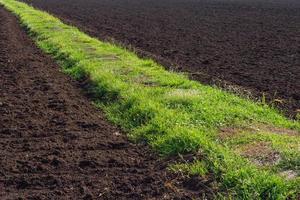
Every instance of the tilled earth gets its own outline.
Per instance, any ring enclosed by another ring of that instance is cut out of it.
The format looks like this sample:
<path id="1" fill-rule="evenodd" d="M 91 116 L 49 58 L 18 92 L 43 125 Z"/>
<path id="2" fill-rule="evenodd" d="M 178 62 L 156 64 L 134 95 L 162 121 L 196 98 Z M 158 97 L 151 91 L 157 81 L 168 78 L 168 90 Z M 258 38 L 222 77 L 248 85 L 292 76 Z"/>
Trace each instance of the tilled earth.
<path id="1" fill-rule="evenodd" d="M 196 196 L 201 197 L 202 193 L 207 192 L 205 183 L 195 177 L 191 179 L 185 179 L 178 175 L 168 173 L 166 169 L 168 161 L 160 159 L 144 146 L 131 144 L 119 129 L 106 122 L 101 112 L 93 107 L 90 102 L 82 93 L 77 83 L 68 78 L 59 71 L 59 67 L 47 56 L 43 55 L 21 29 L 15 17 L 0 7 L 0 123 L 0 199 L 176 199 L 188 199 Z"/>
<path id="2" fill-rule="evenodd" d="M 300 1 L 295 0 L 152 0 L 29 0 L 23 0 L 39 8 L 49 11 L 67 22 L 73 24 L 92 35 L 104 39 L 113 40 L 126 46 L 135 48 L 140 54 L 152 57 L 173 70 L 178 70 L 190 73 L 191 77 L 204 83 L 215 84 L 239 93 L 246 93 L 251 92 L 255 98 L 264 96 L 280 108 L 284 110 L 287 115 L 294 117 L 300 106 Z"/>

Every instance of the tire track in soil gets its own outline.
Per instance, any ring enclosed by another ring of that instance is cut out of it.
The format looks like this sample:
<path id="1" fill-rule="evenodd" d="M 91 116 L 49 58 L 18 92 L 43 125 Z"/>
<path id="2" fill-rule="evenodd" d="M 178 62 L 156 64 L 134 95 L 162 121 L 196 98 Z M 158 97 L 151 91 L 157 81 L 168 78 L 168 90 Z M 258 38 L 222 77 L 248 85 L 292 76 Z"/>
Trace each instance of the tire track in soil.
<path id="1" fill-rule="evenodd" d="M 20 28 L 16 18 L 6 11 L 0 5 L 0 119 L 0 199 L 189 199 L 200 195 L 206 190 L 197 186 L 189 187 L 189 183 L 196 183 L 185 180 L 180 176 L 166 171 L 167 160 L 161 160 L 145 146 L 131 144 L 123 134 L 119 134 L 120 130 L 106 122 L 101 112 L 93 107 L 88 99 L 83 95 L 76 82 L 59 72 L 59 68 L 52 59 L 42 53 Z M 184 185 L 193 190 L 183 189 Z"/>

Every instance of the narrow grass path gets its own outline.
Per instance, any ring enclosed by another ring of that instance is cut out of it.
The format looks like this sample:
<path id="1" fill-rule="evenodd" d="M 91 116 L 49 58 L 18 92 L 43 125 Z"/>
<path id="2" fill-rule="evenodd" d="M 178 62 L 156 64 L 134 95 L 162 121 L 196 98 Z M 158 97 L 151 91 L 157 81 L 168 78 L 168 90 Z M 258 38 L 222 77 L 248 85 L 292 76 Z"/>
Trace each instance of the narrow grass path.
<path id="1" fill-rule="evenodd" d="M 60 67 L 48 56 L 42 52 L 21 28 L 17 19 L 0 5 L 0 176 L 0 200 L 7 200 L 34 200 L 42 200 L 109 199 L 135 200 L 146 199 L 156 200 L 191 199 L 205 195 L 209 200 L 214 194 L 206 187 L 196 191 L 189 190 L 189 179 L 167 170 L 168 164 L 171 160 L 160 159 L 157 155 L 144 144 L 132 144 L 124 134 L 116 127 L 107 122 L 101 111 L 94 106 L 90 100 L 83 95 L 78 83 L 60 71 Z"/>
<path id="2" fill-rule="evenodd" d="M 300 163 L 300 122 L 287 119 L 276 110 L 262 103 L 250 101 L 213 87 L 205 86 L 190 80 L 183 74 L 176 74 L 165 70 L 152 60 L 139 58 L 133 53 L 112 44 L 102 42 L 81 32 L 76 28 L 64 24 L 58 19 L 44 12 L 35 9 L 25 4 L 12 0 L 0 0 L 1 4 L 17 15 L 41 49 L 50 54 L 63 66 L 64 71 L 77 79 L 86 79 L 90 83 L 88 89 L 90 93 L 94 98 L 96 105 L 103 109 L 110 120 L 128 132 L 133 140 L 140 141 L 145 141 L 163 156 L 193 152 L 199 160 L 192 162 L 170 166 L 171 169 L 204 176 L 208 173 L 213 173 L 218 181 L 220 190 L 225 190 L 236 199 L 295 199 L 299 197 L 300 185 L 299 169 Z"/>

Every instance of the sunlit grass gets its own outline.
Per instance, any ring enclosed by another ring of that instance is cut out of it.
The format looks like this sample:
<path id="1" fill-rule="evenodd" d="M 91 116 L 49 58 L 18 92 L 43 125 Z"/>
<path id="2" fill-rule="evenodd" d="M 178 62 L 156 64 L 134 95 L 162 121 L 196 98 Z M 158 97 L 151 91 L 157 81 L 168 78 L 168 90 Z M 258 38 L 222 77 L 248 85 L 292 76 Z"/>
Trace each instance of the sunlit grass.
<path id="1" fill-rule="evenodd" d="M 222 189 L 226 189 L 235 197 L 241 199 L 278 199 L 295 198 L 299 193 L 299 178 L 287 179 L 278 174 L 279 169 L 298 169 L 299 159 L 299 149 L 291 144 L 299 144 L 299 135 L 295 136 L 295 141 L 287 136 L 270 135 L 259 132 L 251 135 L 241 130 L 241 135 L 221 142 L 218 137 L 221 127 L 241 127 L 246 128 L 258 124 L 288 129 L 292 129 L 299 134 L 300 128 L 300 121 L 293 121 L 286 118 L 276 110 L 264 104 L 241 98 L 217 88 L 202 85 L 197 82 L 189 80 L 185 75 L 169 72 L 152 60 L 139 58 L 134 53 L 113 44 L 105 43 L 90 37 L 73 27 L 64 24 L 56 18 L 44 12 L 39 11 L 25 4 L 12 0 L 0 0 L 5 6 L 19 17 L 23 25 L 27 28 L 39 47 L 54 57 L 61 65 L 64 71 L 77 79 L 87 78 L 91 84 L 88 91 L 94 98 L 95 104 L 105 111 L 107 118 L 124 129 L 133 140 L 138 141 L 144 140 L 163 156 L 193 152 L 200 152 L 204 159 L 191 164 L 178 164 L 170 168 L 201 175 L 209 172 L 214 174 Z M 254 140 L 261 140 L 270 142 L 273 148 L 279 151 L 285 159 L 273 168 L 265 168 L 256 165 L 235 151 L 237 145 L 249 143 Z"/>

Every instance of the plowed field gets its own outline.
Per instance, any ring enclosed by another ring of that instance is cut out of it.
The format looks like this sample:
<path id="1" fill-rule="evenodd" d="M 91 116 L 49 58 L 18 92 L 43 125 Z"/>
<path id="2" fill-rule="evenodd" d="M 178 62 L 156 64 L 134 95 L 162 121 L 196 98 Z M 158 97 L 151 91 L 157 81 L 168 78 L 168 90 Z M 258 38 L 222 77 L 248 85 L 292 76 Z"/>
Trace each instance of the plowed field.
<path id="1" fill-rule="evenodd" d="M 114 40 L 118 43 L 126 46 L 135 48 L 140 54 L 152 57 L 172 69 L 190 73 L 191 77 L 204 83 L 217 85 L 237 92 L 248 93 L 243 90 L 250 91 L 254 97 L 262 98 L 264 96 L 272 103 L 284 111 L 288 116 L 295 116 L 300 106 L 300 26 L 300 2 L 295 0 L 165 0 L 65 0 L 25 0 L 30 4 L 54 14 L 66 22 L 73 24 L 92 35 L 103 39 Z"/>
<path id="2" fill-rule="evenodd" d="M 201 180 L 197 179 L 198 186 L 193 185 L 193 190 L 189 190 L 190 181 L 175 174 L 168 173 L 167 166 L 169 162 L 160 159 L 144 145 L 135 145 L 130 142 L 119 129 L 109 124 L 104 118 L 102 113 L 93 106 L 80 89 L 79 84 L 73 81 L 61 72 L 59 67 L 49 56 L 45 56 L 34 44 L 20 27 L 15 17 L 0 7 L 0 136 L 0 199 L 172 199 L 176 198 L 189 199 L 200 195 L 208 189 L 201 189 Z"/>

